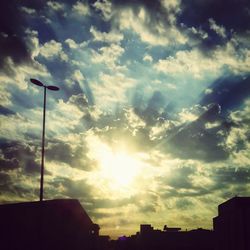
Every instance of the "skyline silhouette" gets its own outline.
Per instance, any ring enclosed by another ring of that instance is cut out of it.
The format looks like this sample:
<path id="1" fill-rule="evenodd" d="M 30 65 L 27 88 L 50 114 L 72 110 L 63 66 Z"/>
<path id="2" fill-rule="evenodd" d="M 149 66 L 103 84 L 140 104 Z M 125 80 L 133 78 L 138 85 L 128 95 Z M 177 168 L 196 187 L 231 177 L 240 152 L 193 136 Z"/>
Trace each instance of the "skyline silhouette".
<path id="1" fill-rule="evenodd" d="M 52 250 L 67 249 L 78 250 L 82 249 L 89 250 L 159 250 L 163 249 L 176 250 L 248 250 L 250 245 L 250 197 L 234 197 L 218 205 L 218 215 L 213 220 L 213 230 L 199 228 L 190 230 L 182 230 L 178 227 L 171 227 L 164 225 L 163 230 L 155 229 L 149 224 L 140 224 L 140 231 L 133 235 L 127 236 L 122 236 L 115 240 L 111 240 L 108 235 L 99 235 L 100 228 L 98 224 L 94 224 L 78 200 L 69 199 L 49 200 L 0 205 L 0 213 L 1 225 L 0 234 L 1 248 L 6 250 L 25 249 Z"/>

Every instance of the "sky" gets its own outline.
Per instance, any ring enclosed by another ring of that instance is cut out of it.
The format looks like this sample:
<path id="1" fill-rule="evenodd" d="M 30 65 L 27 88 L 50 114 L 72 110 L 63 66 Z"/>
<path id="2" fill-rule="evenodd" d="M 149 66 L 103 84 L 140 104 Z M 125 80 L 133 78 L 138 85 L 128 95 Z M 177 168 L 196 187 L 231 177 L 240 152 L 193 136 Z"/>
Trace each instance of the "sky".
<path id="1" fill-rule="evenodd" d="M 59 1 L 5 0 L 0 2 L 0 198 L 0 203 L 34 201 L 39 199 L 43 98 L 43 89 L 31 83 L 30 78 L 38 79 L 48 85 L 54 85 L 60 88 L 59 92 L 47 91 L 44 192 L 44 199 L 74 198 L 79 200 L 94 222 L 100 225 L 102 234 L 107 234 L 113 237 L 134 234 L 142 223 L 152 224 L 155 228 L 162 229 L 164 225 L 180 227 L 185 230 L 200 227 L 212 229 L 212 217 L 217 216 L 217 205 L 234 196 L 249 196 L 250 192 L 250 121 L 250 2 L 246 0 L 154 0 L 127 0 Z"/>

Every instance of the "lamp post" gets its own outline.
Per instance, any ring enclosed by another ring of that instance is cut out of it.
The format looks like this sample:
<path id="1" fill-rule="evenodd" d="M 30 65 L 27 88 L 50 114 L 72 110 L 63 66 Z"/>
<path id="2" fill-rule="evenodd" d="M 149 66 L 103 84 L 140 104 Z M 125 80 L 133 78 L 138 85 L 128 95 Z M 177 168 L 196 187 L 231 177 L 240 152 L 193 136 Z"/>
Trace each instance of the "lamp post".
<path id="1" fill-rule="evenodd" d="M 41 169 L 40 186 L 40 201 L 44 200 L 43 199 L 43 191 L 44 173 L 44 150 L 45 132 L 45 123 L 46 105 L 46 90 L 48 89 L 52 91 L 58 91 L 59 89 L 57 86 L 47 85 L 44 84 L 38 80 L 34 79 L 30 79 L 31 82 L 36 85 L 44 88 L 44 95 L 43 112 L 43 123 L 42 140 L 42 146 L 41 163 Z"/>

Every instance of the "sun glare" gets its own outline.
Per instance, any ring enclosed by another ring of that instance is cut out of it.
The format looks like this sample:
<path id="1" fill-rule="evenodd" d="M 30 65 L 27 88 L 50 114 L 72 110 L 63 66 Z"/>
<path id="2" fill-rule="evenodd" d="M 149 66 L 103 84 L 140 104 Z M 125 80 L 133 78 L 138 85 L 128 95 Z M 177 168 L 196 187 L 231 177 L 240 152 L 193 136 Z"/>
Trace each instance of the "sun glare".
<path id="1" fill-rule="evenodd" d="M 100 183 L 110 190 L 115 191 L 121 191 L 126 193 L 130 193 L 133 189 L 133 185 L 136 184 L 136 179 L 140 174 L 142 170 L 142 162 L 134 156 L 128 153 L 125 149 L 117 148 L 115 150 L 105 143 L 101 142 L 99 138 L 93 137 L 89 140 L 89 144 L 91 151 L 91 158 L 97 162 L 98 168 L 95 174 L 95 177 L 98 178 L 98 182 Z"/>
<path id="2" fill-rule="evenodd" d="M 110 179 L 114 185 L 122 187 L 130 185 L 139 172 L 139 162 L 135 159 L 123 152 L 115 152 L 109 151 L 104 153 L 100 159 L 99 158 L 101 169 L 101 174 L 106 178 Z"/>

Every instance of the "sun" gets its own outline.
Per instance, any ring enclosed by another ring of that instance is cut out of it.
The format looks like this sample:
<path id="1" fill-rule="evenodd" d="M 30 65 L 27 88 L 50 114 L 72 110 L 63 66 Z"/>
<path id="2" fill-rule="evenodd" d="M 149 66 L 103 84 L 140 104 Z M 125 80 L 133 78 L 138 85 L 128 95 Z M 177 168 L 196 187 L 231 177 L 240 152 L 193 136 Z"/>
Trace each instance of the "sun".
<path id="1" fill-rule="evenodd" d="M 96 186 L 99 193 L 103 195 L 111 195 L 120 197 L 123 196 L 129 196 L 137 192 L 139 187 L 141 184 L 141 178 L 145 164 L 138 153 L 134 153 L 129 150 L 129 145 L 125 144 L 125 142 L 121 142 L 111 146 L 111 145 L 103 141 L 97 136 L 92 135 L 87 137 L 88 148 L 89 148 L 88 158 L 95 162 L 96 167 L 95 170 L 89 173 L 89 179 L 90 183 Z"/>
<path id="2" fill-rule="evenodd" d="M 113 186 L 121 187 L 125 187 L 129 185 L 133 182 L 135 178 L 138 174 L 140 165 L 139 161 L 129 155 L 125 152 L 113 152 L 110 150 L 105 152 L 99 160 L 101 169 L 101 175 L 105 178 L 109 179 L 111 182 Z"/>

